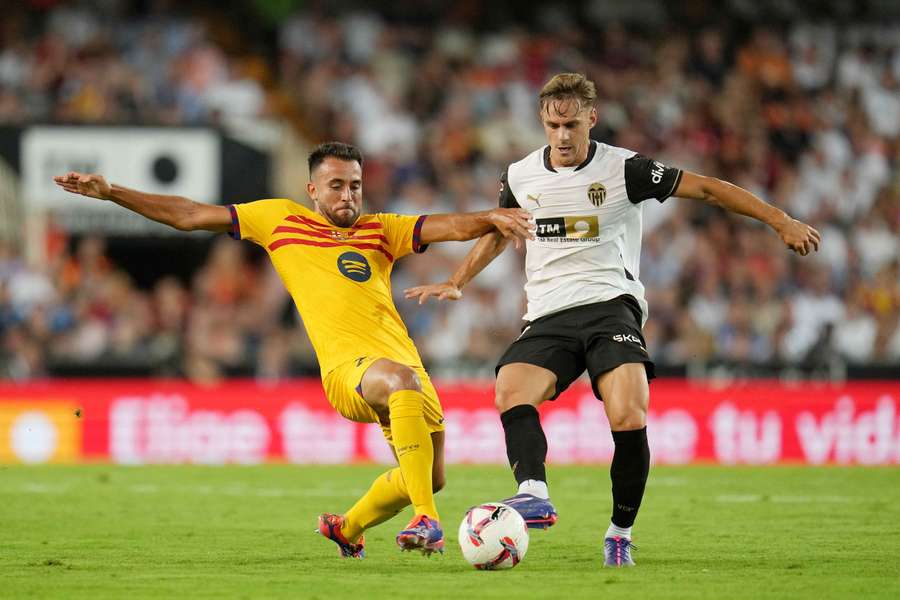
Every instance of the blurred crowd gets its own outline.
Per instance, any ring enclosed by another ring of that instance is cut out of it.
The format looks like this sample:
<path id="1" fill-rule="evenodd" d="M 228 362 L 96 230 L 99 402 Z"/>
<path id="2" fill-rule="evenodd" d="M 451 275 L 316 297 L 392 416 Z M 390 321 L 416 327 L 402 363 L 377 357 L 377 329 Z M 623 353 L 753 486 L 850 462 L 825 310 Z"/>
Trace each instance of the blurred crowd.
<path id="1" fill-rule="evenodd" d="M 36 19 L 33 11 L 14 11 L 0 26 L 0 124 L 36 122 L 202 124 L 265 118 L 287 120 L 312 142 L 335 139 L 357 143 L 364 151 L 366 209 L 414 214 L 487 209 L 496 204 L 499 172 L 545 142 L 536 114 L 536 91 L 554 72 L 582 71 L 598 84 L 600 121 L 591 136 L 682 168 L 732 181 L 810 223 L 823 234 L 820 252 L 805 258 L 790 254 L 770 229 L 696 201 L 646 202 L 641 277 L 651 312 L 645 331 L 652 357 L 662 365 L 718 362 L 738 364 L 900 364 L 900 24 L 826 12 L 804 15 L 801 3 L 696 2 L 676 10 L 660 0 L 536 4 L 525 18 L 493 19 L 490 6 L 464 2 L 442 10 L 425 1 L 417 18 L 360 9 L 338 13 L 312 8 L 251 28 L 229 22 L 227 11 L 174 16 L 165 2 L 151 2 L 136 14 L 131 3 L 108 1 L 104 12 L 80 3 L 53 3 Z M 270 379 L 316 370 L 308 341 L 275 274 L 250 247 L 223 238 L 212 241 L 206 263 L 188 282 L 166 277 L 142 290 L 104 253 L 104 240 L 91 237 L 61 243 L 46 265 L 25 265 L 12 245 L 0 245 L 0 377 L 38 377 L 60 362 L 151 364 L 154 372 L 212 379 L 239 372 Z M 440 373 L 489 373 L 501 352 L 518 333 L 524 306 L 522 255 L 510 249 L 464 290 L 462 301 L 421 307 L 401 298 L 404 287 L 446 279 L 471 245 L 445 244 L 398 263 L 393 281 L 398 305 L 427 363 Z"/>

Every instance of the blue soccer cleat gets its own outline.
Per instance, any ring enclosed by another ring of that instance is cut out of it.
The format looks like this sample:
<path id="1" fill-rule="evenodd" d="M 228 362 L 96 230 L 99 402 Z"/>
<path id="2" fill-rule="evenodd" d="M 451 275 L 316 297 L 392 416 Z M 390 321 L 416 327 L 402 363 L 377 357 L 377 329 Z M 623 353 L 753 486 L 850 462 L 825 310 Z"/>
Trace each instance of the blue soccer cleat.
<path id="1" fill-rule="evenodd" d="M 438 521 L 424 515 L 416 515 L 403 531 L 398 534 L 396 540 L 402 551 L 420 550 L 424 555 L 428 556 L 435 552 L 444 553 L 444 541 L 443 532 Z"/>
<path id="2" fill-rule="evenodd" d="M 631 556 L 631 551 L 637 549 L 630 539 L 625 538 L 618 536 L 604 538 L 604 552 L 605 560 L 604 565 L 610 567 L 625 567 L 636 566 Z"/>
<path id="3" fill-rule="evenodd" d="M 340 531 L 344 521 L 344 517 L 336 514 L 325 513 L 319 516 L 317 533 L 333 541 L 338 545 L 341 556 L 345 558 L 353 558 L 360 559 L 365 558 L 364 543 L 364 538 L 362 535 L 355 544 L 348 541 Z"/>
<path id="4" fill-rule="evenodd" d="M 543 499 L 527 493 L 520 493 L 501 502 L 515 509 L 523 518 L 528 528 L 546 529 L 554 525 L 557 521 L 558 517 L 555 508 L 549 499 Z"/>

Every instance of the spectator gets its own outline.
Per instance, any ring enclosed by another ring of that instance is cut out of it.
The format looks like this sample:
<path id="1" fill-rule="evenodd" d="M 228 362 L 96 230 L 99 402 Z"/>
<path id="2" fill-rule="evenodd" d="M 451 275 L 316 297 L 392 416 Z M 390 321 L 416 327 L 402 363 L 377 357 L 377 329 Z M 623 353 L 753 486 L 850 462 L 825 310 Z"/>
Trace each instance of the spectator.
<path id="1" fill-rule="evenodd" d="M 819 358 L 900 363 L 900 298 L 897 256 L 900 251 L 900 87 L 900 26 L 848 24 L 825 8 L 785 27 L 748 2 L 718 6 L 724 25 L 696 26 L 676 4 L 648 0 L 626 3 L 590 2 L 540 11 L 533 26 L 512 18 L 496 24 L 445 18 L 440 3 L 424 6 L 416 18 L 309 8 L 280 22 L 276 36 L 257 33 L 251 17 L 239 33 L 221 26 L 221 16 L 203 8 L 166 14 L 121 0 L 103 15 L 86 3 L 52 3 L 42 13 L 15 5 L 0 24 L 0 124 L 40 122 L 243 125 L 274 117 L 293 125 L 312 142 L 335 137 L 360 144 L 366 155 L 366 199 L 370 209 L 418 213 L 484 209 L 495 203 L 499 174 L 507 164 L 543 142 L 534 99 L 539 86 L 557 70 L 583 70 L 598 84 L 600 121 L 592 134 L 602 142 L 629 147 L 681 167 L 733 180 L 817 227 L 823 234 L 822 250 L 813 263 L 792 261 L 772 233 L 713 213 L 701 203 L 675 200 L 645 204 L 642 273 L 653 310 L 645 330 L 651 352 L 661 366 L 708 360 L 799 363 L 811 352 Z M 315 369 L 307 339 L 270 267 L 258 267 L 243 247 L 224 238 L 213 243 L 204 264 L 187 283 L 166 277 L 143 291 L 108 258 L 103 239 L 89 236 L 39 268 L 24 263 L 8 244 L 0 243 L 0 369 L 7 377 L 38 377 L 60 361 L 141 361 L 160 373 L 186 373 L 205 382 L 238 373 L 269 380 Z M 423 352 L 433 366 L 489 370 L 490 364 L 520 326 L 522 256 L 509 250 L 468 286 L 463 302 L 419 307 L 396 300 Z M 467 247 L 439 248 L 397 264 L 397 288 L 436 280 L 452 271 Z M 753 20 L 749 35 L 727 26 L 729 16 Z"/>

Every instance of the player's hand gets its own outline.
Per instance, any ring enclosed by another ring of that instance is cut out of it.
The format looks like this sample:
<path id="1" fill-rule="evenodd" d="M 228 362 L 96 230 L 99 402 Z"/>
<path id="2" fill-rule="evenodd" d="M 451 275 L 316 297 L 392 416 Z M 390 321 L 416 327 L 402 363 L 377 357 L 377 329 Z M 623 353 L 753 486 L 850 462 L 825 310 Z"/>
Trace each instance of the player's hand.
<path id="1" fill-rule="evenodd" d="M 821 238 L 820 233 L 812 227 L 796 219 L 786 216 L 786 219 L 775 228 L 781 238 L 788 248 L 804 256 L 808 254 L 813 250 L 818 251 Z"/>
<path id="2" fill-rule="evenodd" d="M 55 183 L 68 192 L 104 200 L 110 200 L 111 187 L 101 175 L 89 174 L 84 174 L 76 172 L 70 172 L 63 176 L 58 176 L 54 177 Z"/>
<path id="3" fill-rule="evenodd" d="M 404 290 L 404 295 L 406 299 L 418 298 L 418 304 L 421 305 L 425 303 L 429 297 L 434 297 L 438 300 L 459 300 L 462 296 L 462 292 L 456 285 L 448 282 L 437 284 L 433 284 L 414 287 Z"/>
<path id="4" fill-rule="evenodd" d="M 516 248 L 519 248 L 523 239 L 535 239 L 534 233 L 535 226 L 532 220 L 531 213 L 521 208 L 497 208 L 490 211 L 489 216 L 490 221 L 499 232 L 506 238 L 514 240 Z"/>

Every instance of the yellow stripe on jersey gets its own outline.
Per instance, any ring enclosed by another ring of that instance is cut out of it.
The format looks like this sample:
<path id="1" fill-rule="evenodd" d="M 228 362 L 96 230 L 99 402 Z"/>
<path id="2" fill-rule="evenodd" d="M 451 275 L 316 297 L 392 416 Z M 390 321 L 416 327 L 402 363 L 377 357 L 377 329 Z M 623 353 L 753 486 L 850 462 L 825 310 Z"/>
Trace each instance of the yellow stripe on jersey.
<path id="1" fill-rule="evenodd" d="M 393 303 L 390 280 L 391 271 L 396 260 L 412 252 L 425 251 L 418 239 L 424 217 L 383 214 L 364 215 L 350 228 L 340 228 L 328 222 L 324 217 L 291 200 L 271 199 L 229 206 L 233 222 L 232 237 L 249 240 L 265 248 L 275 268 L 295 302 L 315 350 L 323 377 L 340 364 L 363 357 L 384 357 L 406 365 L 421 366 L 421 359 Z"/>

